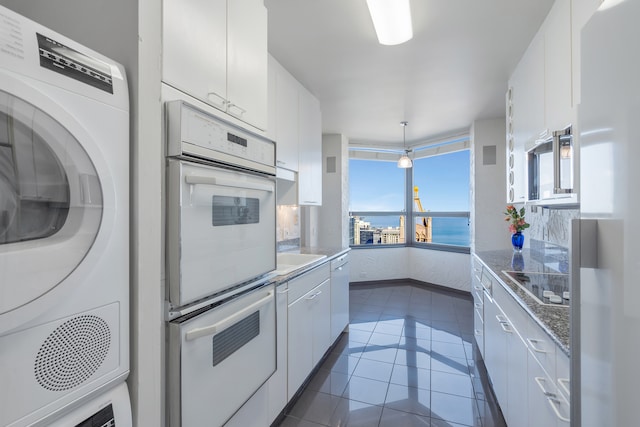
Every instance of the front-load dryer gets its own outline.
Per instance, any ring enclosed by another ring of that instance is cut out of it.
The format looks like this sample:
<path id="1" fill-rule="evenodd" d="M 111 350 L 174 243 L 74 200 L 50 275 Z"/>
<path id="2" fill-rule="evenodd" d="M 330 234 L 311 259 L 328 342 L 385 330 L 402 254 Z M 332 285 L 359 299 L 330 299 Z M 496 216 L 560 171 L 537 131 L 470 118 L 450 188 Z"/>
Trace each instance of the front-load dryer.
<path id="1" fill-rule="evenodd" d="M 44 425 L 126 379 L 129 369 L 129 113 L 127 84 L 123 67 L 109 59 L 5 8 L 0 6 L 0 385 L 0 426 Z"/>

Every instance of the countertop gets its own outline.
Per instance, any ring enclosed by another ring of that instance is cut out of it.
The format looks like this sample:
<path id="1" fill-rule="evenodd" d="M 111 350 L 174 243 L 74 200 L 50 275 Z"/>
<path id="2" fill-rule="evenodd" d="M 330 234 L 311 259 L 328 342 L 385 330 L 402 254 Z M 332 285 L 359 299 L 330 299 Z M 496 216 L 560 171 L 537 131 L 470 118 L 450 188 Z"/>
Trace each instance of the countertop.
<path id="1" fill-rule="evenodd" d="M 481 261 L 493 274 L 507 291 L 544 330 L 563 351 L 566 355 L 570 356 L 570 308 L 566 307 L 540 304 L 529 294 L 512 281 L 503 271 L 516 270 L 544 273 L 566 273 L 568 269 L 568 257 L 566 252 L 551 251 L 547 253 L 528 249 L 522 249 L 522 260 L 517 260 L 518 264 L 514 265 L 514 254 L 513 250 L 482 251 L 475 254 Z"/>
<path id="2" fill-rule="evenodd" d="M 299 276 L 312 269 L 320 265 L 338 257 L 350 251 L 352 248 L 328 247 L 300 247 L 292 250 L 281 251 L 278 253 L 294 253 L 320 255 L 326 255 L 326 258 L 323 258 L 311 264 L 306 265 L 287 274 L 278 276 L 275 277 L 275 281 L 279 283 L 287 281 Z"/>

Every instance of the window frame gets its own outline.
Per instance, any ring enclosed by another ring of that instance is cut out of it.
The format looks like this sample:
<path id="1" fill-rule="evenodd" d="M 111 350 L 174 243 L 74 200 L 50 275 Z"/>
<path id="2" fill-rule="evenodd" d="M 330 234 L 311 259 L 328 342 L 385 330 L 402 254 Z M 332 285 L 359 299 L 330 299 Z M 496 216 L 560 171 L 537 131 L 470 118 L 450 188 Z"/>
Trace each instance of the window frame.
<path id="1" fill-rule="evenodd" d="M 439 211 L 419 212 L 414 210 L 413 189 L 413 168 L 407 168 L 405 172 L 405 206 L 403 211 L 349 211 L 350 218 L 356 216 L 366 217 L 387 216 L 405 216 L 405 243 L 399 244 L 380 244 L 350 245 L 351 250 L 408 247 L 467 254 L 471 253 L 471 236 L 469 236 L 469 245 L 465 246 L 437 243 L 415 242 L 415 223 L 417 219 L 425 216 L 446 218 L 465 217 L 470 222 L 470 211 Z M 417 155 L 413 156 L 414 159 L 441 155 L 456 151 L 468 150 L 471 156 L 470 141 L 469 135 L 459 136 L 453 139 L 419 146 L 413 150 Z M 349 147 L 349 158 L 356 160 L 385 161 L 395 161 L 404 151 L 383 148 L 363 147 Z"/>

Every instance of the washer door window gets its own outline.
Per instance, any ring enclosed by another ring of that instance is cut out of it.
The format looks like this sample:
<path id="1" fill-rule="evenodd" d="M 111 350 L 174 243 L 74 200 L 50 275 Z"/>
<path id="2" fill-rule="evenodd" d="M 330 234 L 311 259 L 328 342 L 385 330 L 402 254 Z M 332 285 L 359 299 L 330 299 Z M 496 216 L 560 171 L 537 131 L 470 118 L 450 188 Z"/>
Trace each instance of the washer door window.
<path id="1" fill-rule="evenodd" d="M 19 308 L 42 295 L 60 283 L 80 264 L 94 242 L 99 229 L 102 212 L 102 191 L 95 168 L 78 140 L 50 116 L 35 106 L 4 91 L 0 91 L 0 272 L 0 314 Z"/>

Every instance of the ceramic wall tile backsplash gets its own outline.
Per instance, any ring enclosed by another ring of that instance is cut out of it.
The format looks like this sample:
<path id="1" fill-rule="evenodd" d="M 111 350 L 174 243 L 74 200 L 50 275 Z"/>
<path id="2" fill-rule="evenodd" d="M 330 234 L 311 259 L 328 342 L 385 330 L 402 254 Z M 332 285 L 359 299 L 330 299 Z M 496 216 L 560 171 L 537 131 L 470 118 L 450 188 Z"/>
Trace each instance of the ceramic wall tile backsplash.
<path id="1" fill-rule="evenodd" d="M 300 239 L 300 214 L 299 207 L 294 205 L 277 205 L 277 241 L 279 246 L 286 244 L 299 245 Z"/>
<path id="2" fill-rule="evenodd" d="M 544 208 L 537 206 L 526 206 L 526 219 L 530 226 L 527 232 L 530 238 L 543 241 L 566 247 L 570 247 L 570 238 L 571 220 L 579 217 L 579 209 L 554 209 Z"/>

